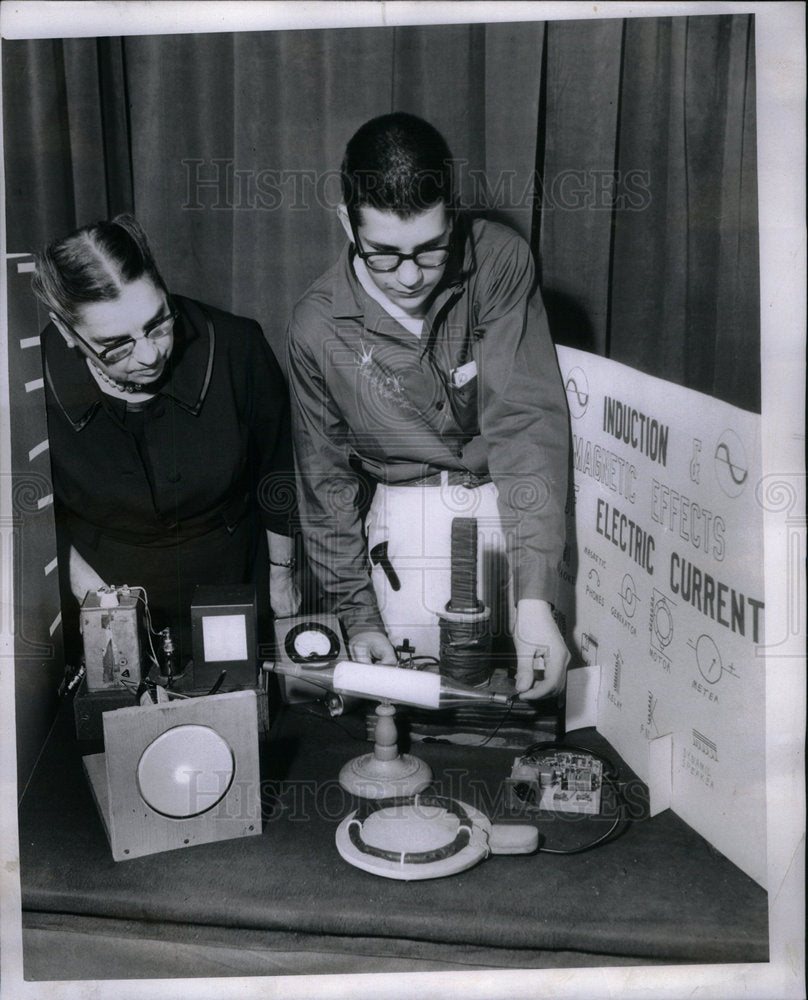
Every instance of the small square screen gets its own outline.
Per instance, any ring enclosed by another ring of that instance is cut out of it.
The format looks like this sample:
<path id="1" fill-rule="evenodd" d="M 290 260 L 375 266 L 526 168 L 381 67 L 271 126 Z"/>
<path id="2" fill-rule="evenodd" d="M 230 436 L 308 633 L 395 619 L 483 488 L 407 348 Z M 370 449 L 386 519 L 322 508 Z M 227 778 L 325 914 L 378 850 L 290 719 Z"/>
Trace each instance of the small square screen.
<path id="1" fill-rule="evenodd" d="M 247 642 L 246 617 L 243 613 L 230 615 L 204 616 L 202 622 L 205 662 L 242 661 L 247 659 Z"/>

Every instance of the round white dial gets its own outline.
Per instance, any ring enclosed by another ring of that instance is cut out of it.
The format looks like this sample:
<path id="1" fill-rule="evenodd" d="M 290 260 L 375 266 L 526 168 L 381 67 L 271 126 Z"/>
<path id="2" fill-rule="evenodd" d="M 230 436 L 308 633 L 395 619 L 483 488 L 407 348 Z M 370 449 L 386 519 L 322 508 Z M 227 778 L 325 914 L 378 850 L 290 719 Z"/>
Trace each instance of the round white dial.
<path id="1" fill-rule="evenodd" d="M 300 633 L 295 637 L 293 645 L 296 654 L 303 658 L 324 658 L 329 656 L 332 644 L 330 637 L 324 632 L 318 629 L 313 628 Z"/>

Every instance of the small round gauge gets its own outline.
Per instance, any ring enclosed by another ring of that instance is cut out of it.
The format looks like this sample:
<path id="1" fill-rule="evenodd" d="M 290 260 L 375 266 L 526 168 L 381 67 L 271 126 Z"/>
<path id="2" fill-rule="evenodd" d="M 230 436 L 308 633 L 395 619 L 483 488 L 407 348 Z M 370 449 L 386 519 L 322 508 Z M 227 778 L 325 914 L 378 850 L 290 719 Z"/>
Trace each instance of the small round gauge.
<path id="1" fill-rule="evenodd" d="M 318 622 L 302 622 L 288 632 L 285 642 L 285 650 L 290 659 L 296 663 L 307 663 L 323 661 L 335 658 L 340 653 L 340 641 L 332 630 Z"/>

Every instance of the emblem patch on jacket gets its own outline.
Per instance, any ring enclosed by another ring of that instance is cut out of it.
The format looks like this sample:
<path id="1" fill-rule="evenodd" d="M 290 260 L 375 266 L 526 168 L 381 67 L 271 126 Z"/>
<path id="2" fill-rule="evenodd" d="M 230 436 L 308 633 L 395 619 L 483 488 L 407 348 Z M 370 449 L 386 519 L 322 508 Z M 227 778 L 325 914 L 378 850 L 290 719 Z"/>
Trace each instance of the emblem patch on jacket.
<path id="1" fill-rule="evenodd" d="M 374 346 L 366 347 L 364 342 L 360 340 L 361 351 L 357 355 L 357 366 L 359 374 L 367 380 L 376 397 L 395 403 L 397 407 L 407 410 L 417 411 L 417 407 L 407 398 L 403 376 L 396 374 L 387 374 L 373 359 Z"/>

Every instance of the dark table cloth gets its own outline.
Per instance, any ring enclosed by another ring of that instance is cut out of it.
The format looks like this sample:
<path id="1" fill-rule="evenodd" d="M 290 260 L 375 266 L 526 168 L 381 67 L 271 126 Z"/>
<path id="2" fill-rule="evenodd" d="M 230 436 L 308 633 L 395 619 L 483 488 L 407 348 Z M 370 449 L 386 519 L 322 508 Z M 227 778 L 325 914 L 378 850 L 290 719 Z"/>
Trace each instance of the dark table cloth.
<path id="1" fill-rule="evenodd" d="M 343 762 L 368 749 L 362 717 L 331 720 L 300 709 L 283 710 L 262 750 L 263 835 L 182 849 L 115 863 L 81 765 L 81 755 L 100 747 L 75 741 L 69 704 L 64 706 L 19 808 L 23 924 L 39 933 L 24 954 L 26 977 L 54 978 L 53 966 L 75 971 L 74 964 L 58 962 L 59 930 L 67 953 L 72 933 L 107 933 L 127 947 L 129 976 L 154 976 L 147 939 L 162 945 L 159 967 L 165 975 L 210 975 L 207 963 L 182 964 L 182 946 L 191 941 L 247 953 L 317 952 L 315 966 L 277 967 L 279 971 L 399 971 L 403 968 L 532 967 L 581 964 L 718 963 L 767 961 L 768 956 L 767 893 L 670 811 L 647 819 L 632 797 L 633 820 L 616 840 L 588 852 L 570 855 L 494 856 L 461 873 L 440 880 L 405 882 L 382 878 L 349 866 L 339 855 L 333 842 L 338 821 L 357 804 L 336 782 Z M 502 821 L 507 815 L 505 785 L 516 751 L 417 742 L 413 750 L 433 767 L 435 787 Z M 606 831 L 611 820 L 555 817 L 538 822 L 543 845 L 572 847 Z M 121 975 L 112 954 L 92 960 L 89 951 L 80 979 Z M 593 729 L 570 734 L 570 741 L 616 757 Z M 218 975 L 271 974 L 272 964 L 244 960 Z M 176 972 L 164 945 L 176 940 Z M 636 790 L 630 772 L 620 764 L 620 779 Z M 133 941 L 140 938 L 143 968 Z"/>

